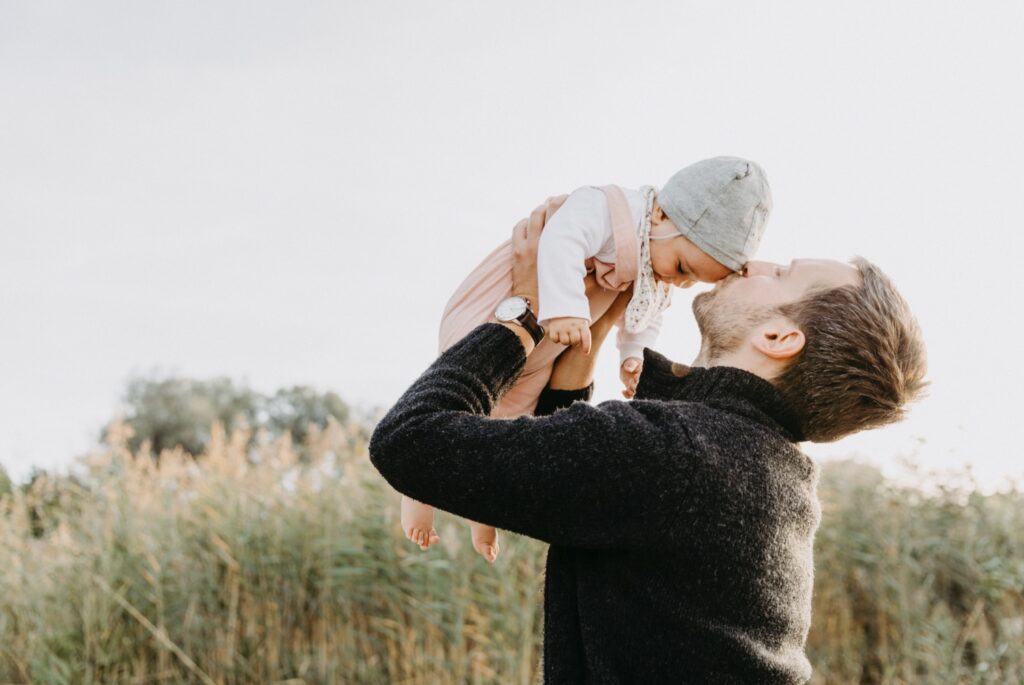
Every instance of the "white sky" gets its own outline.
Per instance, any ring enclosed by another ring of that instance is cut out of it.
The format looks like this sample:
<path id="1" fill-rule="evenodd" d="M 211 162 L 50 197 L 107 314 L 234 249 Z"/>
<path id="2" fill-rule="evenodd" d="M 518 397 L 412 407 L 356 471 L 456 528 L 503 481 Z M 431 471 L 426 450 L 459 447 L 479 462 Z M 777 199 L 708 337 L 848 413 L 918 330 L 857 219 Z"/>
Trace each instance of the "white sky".
<path id="1" fill-rule="evenodd" d="M 894 278 L 918 315 L 929 345 L 932 393 L 902 425 L 807 450 L 821 456 L 856 454 L 885 466 L 912 452 L 927 469 L 970 463 L 984 484 L 1024 474 L 1016 423 L 1024 401 L 1024 376 L 1019 365 L 1021 212 L 1024 150 L 1024 4 L 1017 2 L 519 2 L 108 2 L 6 1 L 0 4 L 0 463 L 21 479 L 32 465 L 61 467 L 89 448 L 132 374 L 155 370 L 200 377 L 226 374 L 267 392 L 296 382 L 335 390 L 352 403 L 387 405 L 434 359 L 439 314 L 454 287 L 541 199 L 588 183 L 661 184 L 679 167 L 718 153 L 751 157 L 767 170 L 776 202 L 759 257 L 782 262 L 798 256 L 873 259 Z M 686 293 L 679 290 L 658 348 L 678 361 L 691 361 L 699 344 Z M 618 396 L 614 349 L 601 360 L 597 399 Z"/>

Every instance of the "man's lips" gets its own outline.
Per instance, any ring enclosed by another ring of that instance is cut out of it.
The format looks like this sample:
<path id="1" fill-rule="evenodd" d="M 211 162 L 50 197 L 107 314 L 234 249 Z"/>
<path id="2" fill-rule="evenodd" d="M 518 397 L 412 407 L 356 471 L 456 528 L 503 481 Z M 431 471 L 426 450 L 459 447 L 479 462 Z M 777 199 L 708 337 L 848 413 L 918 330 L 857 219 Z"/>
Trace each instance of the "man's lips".
<path id="1" fill-rule="evenodd" d="M 717 288 L 723 287 L 727 284 L 733 282 L 734 280 L 743 278 L 744 277 L 737 273 L 733 273 L 715 283 L 714 289 L 719 289 Z"/>

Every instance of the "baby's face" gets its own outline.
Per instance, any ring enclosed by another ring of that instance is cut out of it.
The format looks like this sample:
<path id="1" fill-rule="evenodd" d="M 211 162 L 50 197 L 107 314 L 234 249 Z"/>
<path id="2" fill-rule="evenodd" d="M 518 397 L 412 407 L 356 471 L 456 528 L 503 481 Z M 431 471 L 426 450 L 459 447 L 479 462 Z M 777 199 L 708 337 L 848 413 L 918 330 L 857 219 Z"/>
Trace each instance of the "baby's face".
<path id="1" fill-rule="evenodd" d="M 656 280 L 667 282 L 682 288 L 690 287 L 695 282 L 714 283 L 730 275 L 732 271 L 704 252 L 682 235 L 678 235 L 678 231 L 674 224 L 659 207 L 655 206 L 652 218 L 651 236 L 676 235 L 674 239 L 650 241 L 651 261 Z"/>

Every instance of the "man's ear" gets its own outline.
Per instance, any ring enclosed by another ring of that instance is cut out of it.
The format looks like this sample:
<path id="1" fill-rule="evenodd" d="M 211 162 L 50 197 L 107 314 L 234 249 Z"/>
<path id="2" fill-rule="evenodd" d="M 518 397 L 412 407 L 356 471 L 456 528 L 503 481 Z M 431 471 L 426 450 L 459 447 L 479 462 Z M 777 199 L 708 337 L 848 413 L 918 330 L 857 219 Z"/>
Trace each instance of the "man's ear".
<path id="1" fill-rule="evenodd" d="M 800 353 L 805 347 L 806 339 L 802 330 L 792 321 L 784 317 L 779 317 L 756 328 L 751 340 L 753 347 L 759 352 L 772 359 L 779 360 L 791 359 Z"/>

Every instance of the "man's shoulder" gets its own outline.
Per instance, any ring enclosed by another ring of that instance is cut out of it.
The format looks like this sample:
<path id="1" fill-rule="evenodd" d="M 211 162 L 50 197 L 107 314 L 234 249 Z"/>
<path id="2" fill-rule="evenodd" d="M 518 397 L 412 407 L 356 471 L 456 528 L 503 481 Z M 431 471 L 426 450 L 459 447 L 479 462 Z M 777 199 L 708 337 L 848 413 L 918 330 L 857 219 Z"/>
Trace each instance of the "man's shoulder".
<path id="1" fill-rule="evenodd" d="M 576 402 L 566 409 L 605 417 L 610 420 L 627 420 L 644 426 L 650 430 L 670 433 L 683 432 L 692 436 L 701 436 L 701 442 L 708 444 L 722 442 L 730 444 L 755 438 L 758 445 L 773 449 L 784 448 L 792 452 L 802 453 L 798 443 L 794 443 L 772 426 L 732 408 L 697 400 L 664 398 L 646 398 L 627 400 L 605 400 L 595 404 Z"/>
<path id="2" fill-rule="evenodd" d="M 610 412 L 630 412 L 647 420 L 654 426 L 662 426 L 665 430 L 684 429 L 691 435 L 701 435 L 703 443 L 720 442 L 734 443 L 738 440 L 758 438 L 758 445 L 775 449 L 784 447 L 791 451 L 800 452 L 799 444 L 791 441 L 776 428 L 735 408 L 715 403 L 689 399 L 655 398 L 645 398 L 626 401 L 609 400 L 597 406 L 607 405 Z"/>
<path id="3" fill-rule="evenodd" d="M 772 421 L 754 411 L 745 411 L 746 407 L 725 406 L 697 401 L 675 401 L 675 409 L 691 440 L 694 451 L 704 453 L 714 461 L 743 462 L 760 465 L 749 473 L 754 475 L 763 469 L 774 470 L 776 476 L 786 475 L 802 482 L 816 481 L 817 466 L 812 459 Z"/>
<path id="4" fill-rule="evenodd" d="M 691 433 L 705 422 L 707 408 L 695 402 L 656 398 L 646 399 L 618 400 L 607 400 L 593 406 L 611 420 L 621 422 L 624 428 L 628 427 L 633 430 L 640 430 L 657 435 L 658 441 L 680 448 L 692 446 L 689 437 Z"/>
<path id="5" fill-rule="evenodd" d="M 635 432 L 640 431 L 651 434 L 679 430 L 686 422 L 684 416 L 688 409 L 683 403 L 659 400 L 624 400 L 610 399 L 594 404 L 583 402 L 575 402 L 565 408 L 558 411 L 564 421 L 579 421 L 610 422 L 609 429 L 618 429 Z"/>

